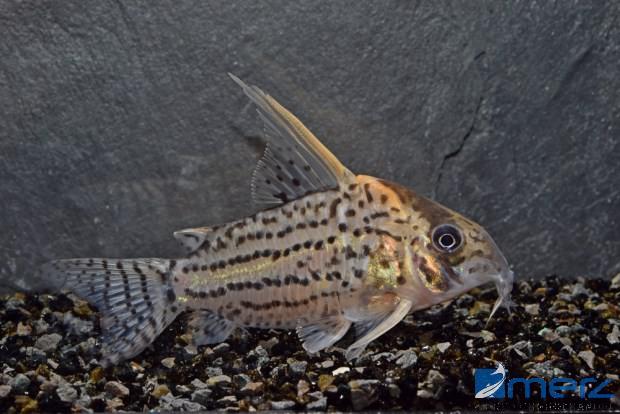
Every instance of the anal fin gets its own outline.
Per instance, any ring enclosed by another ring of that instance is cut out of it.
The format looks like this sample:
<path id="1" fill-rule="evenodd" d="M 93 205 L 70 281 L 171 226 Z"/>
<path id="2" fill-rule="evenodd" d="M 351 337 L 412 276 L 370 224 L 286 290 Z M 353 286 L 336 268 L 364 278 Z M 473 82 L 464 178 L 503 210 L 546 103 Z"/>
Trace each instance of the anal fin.
<path id="1" fill-rule="evenodd" d="M 188 323 L 189 333 L 191 334 L 193 343 L 198 346 L 201 345 L 212 344 L 225 341 L 235 327 L 234 323 L 224 318 L 220 317 L 208 310 L 198 310 L 191 313 L 189 322 Z"/>
<path id="2" fill-rule="evenodd" d="M 315 353 L 332 345 L 343 337 L 351 326 L 351 322 L 347 320 L 340 314 L 333 316 L 320 319 L 310 324 L 303 326 L 297 327 L 297 333 L 303 344 L 304 349 L 310 353 Z"/>

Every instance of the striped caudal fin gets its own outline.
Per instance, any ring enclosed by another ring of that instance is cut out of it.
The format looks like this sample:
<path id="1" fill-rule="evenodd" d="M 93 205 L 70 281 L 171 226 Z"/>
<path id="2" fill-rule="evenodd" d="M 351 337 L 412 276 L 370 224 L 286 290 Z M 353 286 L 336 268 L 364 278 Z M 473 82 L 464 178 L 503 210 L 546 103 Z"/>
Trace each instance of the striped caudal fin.
<path id="1" fill-rule="evenodd" d="M 170 261 L 161 259 L 68 259 L 51 262 L 43 266 L 43 273 L 57 290 L 69 290 L 98 308 L 101 315 L 103 365 L 110 365 L 137 355 L 155 340 L 158 335 L 173 321 L 180 311 L 170 277 Z"/>

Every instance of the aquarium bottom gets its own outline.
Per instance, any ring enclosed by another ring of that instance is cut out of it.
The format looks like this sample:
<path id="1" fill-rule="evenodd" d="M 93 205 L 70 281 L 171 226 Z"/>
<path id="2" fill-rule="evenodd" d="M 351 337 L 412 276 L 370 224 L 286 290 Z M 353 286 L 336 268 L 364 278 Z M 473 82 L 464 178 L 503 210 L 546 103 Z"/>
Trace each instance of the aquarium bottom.
<path id="1" fill-rule="evenodd" d="M 517 305 L 510 316 L 504 308 L 487 324 L 488 315 L 496 296 L 494 288 L 475 289 L 451 302 L 415 313 L 369 346 L 361 358 L 347 363 L 342 353 L 355 334 L 351 331 L 339 345 L 314 355 L 306 354 L 293 331 L 237 330 L 227 342 L 211 346 L 193 347 L 185 333 L 187 315 L 174 322 L 147 350 L 133 359 L 104 369 L 99 364 L 99 328 L 96 310 L 73 295 L 52 295 L 16 294 L 0 298 L 0 412 L 14 413 L 125 410 L 199 411 L 204 410 L 246 411 L 251 410 L 486 410 L 619 410 L 620 401 L 620 275 L 612 280 L 595 279 L 566 281 L 555 277 L 516 282 L 513 296 Z M 474 398 L 484 374 L 495 380 L 502 377 L 482 369 L 498 370 L 500 362 L 505 371 L 504 398 Z M 568 378 L 568 386 L 559 392 L 556 378 Z M 600 394 L 612 394 L 599 399 L 591 392 L 602 383 Z"/>

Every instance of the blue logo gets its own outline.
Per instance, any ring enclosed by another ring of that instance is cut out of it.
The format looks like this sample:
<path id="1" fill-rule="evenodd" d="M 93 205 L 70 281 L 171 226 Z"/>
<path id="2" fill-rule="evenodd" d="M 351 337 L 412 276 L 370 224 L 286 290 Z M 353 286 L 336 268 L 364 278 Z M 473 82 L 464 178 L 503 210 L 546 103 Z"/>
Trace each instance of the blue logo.
<path id="1" fill-rule="evenodd" d="M 499 362 L 496 369 L 479 368 L 475 370 L 474 374 L 475 384 L 475 398 L 505 398 L 505 390 L 504 383 L 506 376 L 506 372 L 504 366 Z"/>
<path id="2" fill-rule="evenodd" d="M 526 400 L 531 398 L 533 390 L 537 389 L 540 398 L 545 400 L 548 396 L 554 399 L 560 399 L 570 395 L 566 393 L 578 394 L 581 399 L 610 399 L 614 395 L 604 392 L 605 387 L 611 383 L 611 379 L 605 379 L 599 383 L 596 378 L 590 377 L 584 378 L 579 381 L 571 378 L 561 377 L 552 378 L 549 382 L 540 377 L 520 378 L 512 378 L 507 381 L 507 372 L 502 364 L 498 363 L 496 369 L 478 368 L 474 370 L 475 390 L 475 398 L 480 399 L 492 398 L 501 399 L 506 398 L 513 399 L 515 393 L 521 389 Z"/>

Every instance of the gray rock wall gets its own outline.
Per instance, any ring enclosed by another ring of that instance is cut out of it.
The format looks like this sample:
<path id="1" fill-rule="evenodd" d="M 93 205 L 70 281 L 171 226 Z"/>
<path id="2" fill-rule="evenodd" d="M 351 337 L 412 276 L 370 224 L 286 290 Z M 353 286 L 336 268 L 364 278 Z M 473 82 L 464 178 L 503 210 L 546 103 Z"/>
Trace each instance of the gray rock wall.
<path id="1" fill-rule="evenodd" d="M 521 278 L 555 273 L 565 276 L 611 276 L 620 270 L 620 18 L 619 2 L 504 2 L 484 1 L 452 2 L 350 2 L 110 1 L 4 1 L 0 2 L 0 274 L 5 283 L 25 283 L 39 264 L 51 258 L 85 256 L 132 257 L 175 256 L 180 252 L 170 233 L 180 228 L 224 222 L 250 213 L 249 177 L 261 148 L 261 124 L 242 93 L 225 75 L 229 71 L 263 88 L 299 116 L 352 171 L 379 176 L 408 185 L 482 223 L 495 237 Z"/>

